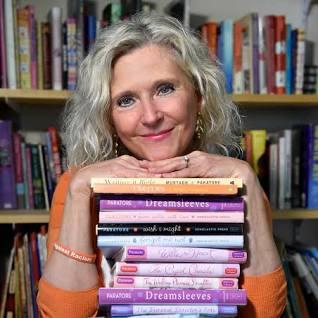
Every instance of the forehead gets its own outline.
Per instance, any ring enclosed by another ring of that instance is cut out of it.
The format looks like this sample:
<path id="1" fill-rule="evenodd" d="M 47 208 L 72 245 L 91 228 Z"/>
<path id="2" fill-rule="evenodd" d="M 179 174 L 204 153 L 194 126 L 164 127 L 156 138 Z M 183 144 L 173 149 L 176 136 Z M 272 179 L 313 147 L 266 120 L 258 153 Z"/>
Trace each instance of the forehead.
<path id="1" fill-rule="evenodd" d="M 180 79 L 186 79 L 187 77 L 185 73 L 181 68 L 177 58 L 172 50 L 166 47 L 153 44 L 135 49 L 123 55 L 117 59 L 113 66 L 112 73 L 111 87 L 118 86 L 140 80 L 151 79 L 155 80 L 166 77 L 176 77 Z"/>

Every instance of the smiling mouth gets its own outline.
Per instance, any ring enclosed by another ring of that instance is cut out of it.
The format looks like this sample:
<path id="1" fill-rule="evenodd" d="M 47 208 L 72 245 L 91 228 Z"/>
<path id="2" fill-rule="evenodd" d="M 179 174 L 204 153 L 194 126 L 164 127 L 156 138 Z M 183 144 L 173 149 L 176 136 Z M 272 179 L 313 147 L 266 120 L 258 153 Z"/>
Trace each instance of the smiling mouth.
<path id="1" fill-rule="evenodd" d="M 141 137 L 142 137 L 149 140 L 162 140 L 169 136 L 173 128 L 170 129 L 161 131 L 161 132 L 149 134 L 141 135 Z"/>

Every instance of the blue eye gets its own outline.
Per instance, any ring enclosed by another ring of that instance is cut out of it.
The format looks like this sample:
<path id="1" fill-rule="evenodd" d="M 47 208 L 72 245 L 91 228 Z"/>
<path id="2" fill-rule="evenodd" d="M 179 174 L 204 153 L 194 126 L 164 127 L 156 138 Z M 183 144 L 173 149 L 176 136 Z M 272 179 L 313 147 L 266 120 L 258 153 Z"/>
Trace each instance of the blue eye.
<path id="1" fill-rule="evenodd" d="M 167 95 L 173 92 L 174 91 L 175 91 L 174 85 L 170 84 L 162 84 L 164 85 L 160 85 L 158 89 L 158 95 L 165 96 L 163 95 Z"/>
<path id="2" fill-rule="evenodd" d="M 117 102 L 118 106 L 123 107 L 128 107 L 132 105 L 134 101 L 134 99 L 132 97 L 128 96 L 124 96 L 120 98 Z"/>

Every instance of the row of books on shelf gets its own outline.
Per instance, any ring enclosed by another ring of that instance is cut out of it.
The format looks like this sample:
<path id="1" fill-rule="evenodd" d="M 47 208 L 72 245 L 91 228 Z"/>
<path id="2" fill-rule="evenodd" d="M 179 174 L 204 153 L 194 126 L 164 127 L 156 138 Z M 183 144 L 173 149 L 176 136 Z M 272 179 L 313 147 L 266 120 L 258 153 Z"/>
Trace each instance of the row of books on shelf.
<path id="1" fill-rule="evenodd" d="M 240 193 L 242 186 L 242 179 L 232 179 L 208 179 L 186 178 L 180 179 L 144 178 L 92 178 L 91 183 L 95 200 L 97 245 L 105 257 L 103 265 L 104 279 L 104 286 L 98 291 L 99 315 L 118 317 L 128 317 L 139 315 L 150 317 L 156 315 L 186 317 L 190 314 L 199 317 L 206 315 L 233 317 L 238 315 L 238 306 L 246 306 L 247 298 L 246 291 L 239 288 L 240 265 L 246 262 L 247 254 L 244 249 L 244 203 Z"/>
<path id="2" fill-rule="evenodd" d="M 46 246 L 47 238 L 47 230 L 45 226 L 41 226 L 39 230 L 24 233 L 20 232 L 15 235 L 12 249 L 6 263 L 5 283 L 1 292 L 1 306 L 0 317 L 38 317 L 38 310 L 36 302 L 36 292 L 37 294 L 39 280 L 43 272 L 44 266 L 47 256 L 47 250 Z"/>
<path id="3" fill-rule="evenodd" d="M 13 89 L 17 88 L 48 89 L 59 90 L 63 89 L 74 90 L 76 85 L 78 68 L 79 64 L 94 43 L 99 29 L 117 21 L 128 17 L 138 11 L 148 11 L 153 9 L 154 5 L 144 4 L 140 1 L 118 1 L 114 3 L 108 3 L 103 11 L 103 17 L 100 21 L 96 17 L 96 4 L 92 1 L 68 1 L 68 8 L 67 19 L 62 24 L 62 8 L 54 6 L 48 11 L 48 21 L 39 22 L 36 18 L 36 6 L 32 4 L 18 8 L 15 0 L 5 0 L 0 2 L 0 49 L 1 53 L 0 66 L 0 87 Z"/>
<path id="4" fill-rule="evenodd" d="M 278 245 L 287 282 L 288 294 L 286 309 L 282 318 L 307 318 L 316 317 L 318 310 L 318 247 L 293 247 L 285 246 L 283 242 L 278 242 Z"/>
<path id="5" fill-rule="evenodd" d="M 312 47 L 306 47 L 305 31 L 301 29 L 293 29 L 284 16 L 267 15 L 262 17 L 257 13 L 251 13 L 237 20 L 227 19 L 219 23 L 212 21 L 203 24 L 200 29 L 201 36 L 207 43 L 212 55 L 218 58 L 225 72 L 227 93 L 240 94 L 246 93 L 261 94 L 301 94 L 306 93 L 317 94 L 318 90 L 317 81 L 317 67 L 313 61 Z"/>
<path id="6" fill-rule="evenodd" d="M 45 131 L 41 132 L 35 131 L 13 132 L 12 123 L 10 120 L 0 120 L 0 143 L 1 147 L 0 152 L 1 156 L 0 169 L 0 209 L 49 209 L 55 187 L 62 173 L 65 169 L 65 159 L 61 150 L 61 145 L 56 127 L 50 127 Z"/>
<path id="7" fill-rule="evenodd" d="M 318 209 L 318 180 L 317 167 L 318 163 L 317 158 L 318 128 L 318 124 L 305 124 L 295 126 L 290 129 L 285 129 L 278 132 L 268 132 L 265 130 L 250 130 L 245 132 L 243 139 L 244 159 L 251 164 L 259 178 L 262 185 L 269 197 L 272 207 L 280 209 L 301 208 Z"/>

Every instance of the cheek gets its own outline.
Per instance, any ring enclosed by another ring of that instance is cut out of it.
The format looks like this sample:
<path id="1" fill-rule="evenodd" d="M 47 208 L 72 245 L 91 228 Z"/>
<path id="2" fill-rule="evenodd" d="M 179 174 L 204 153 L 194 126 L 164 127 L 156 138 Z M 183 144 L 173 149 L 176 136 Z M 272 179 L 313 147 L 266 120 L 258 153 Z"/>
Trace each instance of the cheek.
<path id="1" fill-rule="evenodd" d="M 122 139 L 129 137 L 133 135 L 137 125 L 137 121 L 135 118 L 135 116 L 131 115 L 123 114 L 122 116 L 118 114 L 114 114 L 113 117 L 113 121 L 116 133 Z"/>

